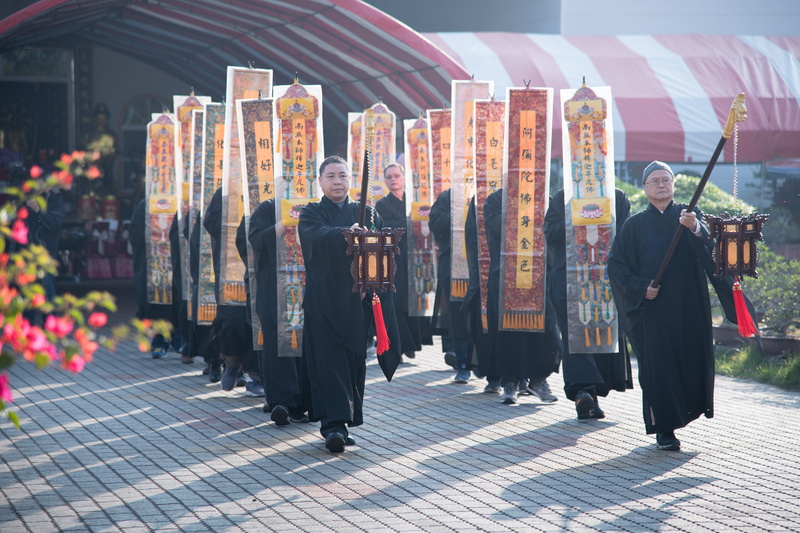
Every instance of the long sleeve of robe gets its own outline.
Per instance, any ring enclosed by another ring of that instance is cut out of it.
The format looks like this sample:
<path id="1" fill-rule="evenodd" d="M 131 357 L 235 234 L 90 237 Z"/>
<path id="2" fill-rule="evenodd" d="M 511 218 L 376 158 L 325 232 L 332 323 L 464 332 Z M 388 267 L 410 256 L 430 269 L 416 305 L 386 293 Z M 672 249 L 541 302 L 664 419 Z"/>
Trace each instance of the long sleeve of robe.
<path id="1" fill-rule="evenodd" d="M 661 280 L 659 294 L 652 300 L 645 300 L 646 289 L 656 274 L 679 223 L 680 212 L 686 205 L 671 203 L 662 213 L 651 204 L 645 210 L 629 217 L 616 237 L 609 259 L 609 275 L 621 321 L 638 358 L 639 368 L 639 382 L 643 392 L 643 412 L 647 433 L 660 433 L 680 428 L 702 415 L 713 417 L 714 357 L 710 304 L 704 263 L 709 260 L 713 244 L 703 223 L 700 238 L 684 229 L 678 244 Z M 695 209 L 698 221 L 702 220 L 700 209 Z"/>

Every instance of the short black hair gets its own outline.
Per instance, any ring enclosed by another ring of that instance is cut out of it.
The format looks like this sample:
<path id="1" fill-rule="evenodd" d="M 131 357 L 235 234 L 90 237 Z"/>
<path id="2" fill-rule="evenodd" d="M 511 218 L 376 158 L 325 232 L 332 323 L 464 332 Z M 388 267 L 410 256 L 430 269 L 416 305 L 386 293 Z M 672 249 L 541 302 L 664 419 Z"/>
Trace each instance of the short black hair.
<path id="1" fill-rule="evenodd" d="M 320 178 L 323 175 L 325 167 L 329 165 L 334 163 L 343 164 L 348 170 L 348 174 L 350 169 L 348 164 L 345 159 L 338 155 L 333 155 L 328 157 L 320 164 L 319 169 L 319 174 Z"/>

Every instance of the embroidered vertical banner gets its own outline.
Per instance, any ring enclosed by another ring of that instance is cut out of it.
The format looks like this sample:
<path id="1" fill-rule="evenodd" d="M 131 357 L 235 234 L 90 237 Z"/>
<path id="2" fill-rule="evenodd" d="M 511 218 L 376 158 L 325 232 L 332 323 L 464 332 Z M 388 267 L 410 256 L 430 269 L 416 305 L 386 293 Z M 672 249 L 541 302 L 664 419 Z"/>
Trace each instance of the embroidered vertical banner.
<path id="1" fill-rule="evenodd" d="M 180 260 L 182 280 L 182 300 L 190 300 L 190 288 L 191 284 L 189 266 L 189 250 L 188 241 L 184 236 L 190 204 L 191 177 L 190 176 L 192 143 L 194 138 L 192 127 L 192 113 L 196 110 L 202 110 L 203 104 L 211 101 L 210 97 L 196 96 L 192 93 L 188 96 L 173 95 L 173 107 L 176 119 L 175 138 L 175 166 L 177 201 L 178 239 L 180 250 Z M 187 311 L 191 317 L 191 307 L 187 305 Z"/>
<path id="2" fill-rule="evenodd" d="M 222 184 L 225 129 L 225 104 L 209 103 L 204 106 L 203 119 L 203 140 L 201 186 L 199 202 L 199 213 L 202 220 L 215 192 Z M 217 298 L 215 285 L 216 281 L 214 272 L 211 237 L 201 223 L 200 228 L 198 297 L 198 325 L 208 325 L 212 323 L 216 315 Z"/>
<path id="3" fill-rule="evenodd" d="M 544 331 L 546 247 L 543 229 L 544 216 L 548 205 L 552 122 L 553 88 L 508 88 L 506 93 L 505 148 L 503 164 L 503 219 L 505 223 L 505 241 L 501 246 L 501 268 L 499 329 L 515 331 Z"/>
<path id="4" fill-rule="evenodd" d="M 396 162 L 396 116 L 384 103 L 380 102 L 371 106 L 375 120 L 372 157 L 374 176 L 369 200 L 373 203 L 389 193 L 383 181 L 383 171 L 388 165 Z M 364 113 L 348 113 L 349 130 L 348 137 L 348 159 L 353 177 L 350 196 L 354 200 L 359 201 L 360 197 L 364 152 Z"/>
<path id="5" fill-rule="evenodd" d="M 152 120 L 147 126 L 146 187 L 146 251 L 147 273 L 147 291 L 149 303 L 168 305 L 172 303 L 172 271 L 169 235 L 170 225 L 177 209 L 177 201 L 175 177 L 175 126 L 173 114 L 152 114 Z"/>
<path id="6" fill-rule="evenodd" d="M 351 182 L 350 197 L 358 202 L 360 193 L 361 174 L 363 166 L 364 152 L 365 126 L 364 113 L 358 112 L 348 112 L 348 139 L 347 158 L 348 164 L 351 170 Z"/>
<path id="7" fill-rule="evenodd" d="M 240 99 L 252 99 L 272 94 L 272 70 L 228 66 L 227 71 L 225 126 L 225 155 L 223 161 L 222 192 L 222 222 L 220 263 L 219 304 L 224 305 L 246 305 L 246 293 L 244 283 L 245 266 L 238 253 L 235 242 L 237 230 L 244 212 L 241 170 L 241 148 L 239 143 L 238 124 L 235 108 L 236 101 Z"/>
<path id="8" fill-rule="evenodd" d="M 474 100 L 479 99 L 487 99 L 493 91 L 493 81 L 452 80 L 452 119 L 451 142 L 452 149 L 451 196 L 451 237 L 452 255 L 451 278 L 451 300 L 461 300 L 465 296 L 469 282 L 469 277 L 464 230 L 469 203 L 475 192 L 474 141 Z"/>
<path id="9" fill-rule="evenodd" d="M 188 234 L 191 238 L 197 216 L 200 211 L 200 201 L 202 186 L 203 127 L 204 107 L 192 111 L 191 128 L 192 133 L 189 159 L 190 164 L 188 176 L 189 184 L 189 208 L 186 223 L 188 227 Z M 197 280 L 191 280 L 187 301 L 187 312 L 191 321 L 197 322 Z M 192 254 L 198 254 L 199 250 L 192 250 L 190 245 L 189 254 L 190 271 L 192 262 L 199 259 L 192 259 Z"/>
<path id="10" fill-rule="evenodd" d="M 451 112 L 448 108 L 439 110 L 426 110 L 430 132 L 429 139 L 429 149 L 433 190 L 433 201 L 435 202 L 441 192 L 450 188 L 451 164 L 451 141 L 452 137 L 451 118 Z"/>
<path id="11" fill-rule="evenodd" d="M 249 226 L 250 216 L 260 203 L 274 197 L 275 178 L 274 163 L 273 122 L 273 99 L 239 100 L 236 103 L 239 128 L 239 142 L 242 149 L 242 186 L 246 193 L 244 205 L 244 214 L 246 234 L 249 234 Z M 246 239 L 248 265 L 246 265 L 248 273 L 253 339 L 254 349 L 263 348 L 263 333 L 256 308 L 257 284 L 254 255 L 249 239 Z"/>
<path id="12" fill-rule="evenodd" d="M 433 197 L 430 157 L 429 129 L 427 119 L 403 120 L 404 130 L 404 148 L 406 167 L 406 179 L 407 239 L 408 266 L 409 270 L 408 281 L 408 316 L 431 316 L 435 297 L 436 283 L 436 256 L 428 223 Z"/>
<path id="13" fill-rule="evenodd" d="M 487 307 L 488 284 L 490 265 L 490 258 L 484 220 L 484 204 L 489 195 L 502 187 L 504 142 L 505 102 L 490 100 L 475 100 L 475 140 L 474 145 L 476 210 L 478 237 L 478 263 L 480 275 L 481 317 L 484 331 L 488 330 Z"/>
<path id="14" fill-rule="evenodd" d="M 591 88 L 584 86 L 576 90 L 568 89 L 561 91 L 563 114 L 562 142 L 564 157 L 564 182 L 568 319 L 570 335 L 569 348 L 571 353 L 616 353 L 618 349 L 618 326 L 615 307 L 608 278 L 607 261 L 616 231 L 615 186 L 611 105 L 612 100 L 610 87 Z"/>
<path id="15" fill-rule="evenodd" d="M 296 82 L 290 86 L 276 86 L 274 90 L 275 102 L 276 129 L 275 158 L 279 174 L 275 176 L 276 219 L 281 221 L 284 228 L 283 238 L 277 238 L 278 340 L 278 356 L 298 357 L 302 355 L 302 333 L 303 323 L 302 300 L 305 283 L 305 271 L 297 229 L 301 210 L 307 203 L 318 200 L 317 168 L 324 158 L 322 119 L 322 86 L 303 86 Z"/>

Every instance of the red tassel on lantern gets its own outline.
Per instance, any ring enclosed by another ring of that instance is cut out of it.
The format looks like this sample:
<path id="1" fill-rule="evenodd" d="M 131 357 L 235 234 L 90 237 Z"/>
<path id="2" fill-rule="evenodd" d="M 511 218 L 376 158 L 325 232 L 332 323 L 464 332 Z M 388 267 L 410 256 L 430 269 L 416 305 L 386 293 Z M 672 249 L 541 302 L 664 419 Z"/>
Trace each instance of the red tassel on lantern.
<path id="1" fill-rule="evenodd" d="M 373 294 L 372 306 L 377 339 L 376 353 L 380 355 L 389 349 L 389 339 L 384 320 L 382 309 L 381 302 L 377 294 Z"/>
<path id="2" fill-rule="evenodd" d="M 741 337 L 751 337 L 756 336 L 758 332 L 751 316 L 747 308 L 742 290 L 738 278 L 734 278 L 733 290 L 734 304 L 737 318 L 738 330 Z"/>

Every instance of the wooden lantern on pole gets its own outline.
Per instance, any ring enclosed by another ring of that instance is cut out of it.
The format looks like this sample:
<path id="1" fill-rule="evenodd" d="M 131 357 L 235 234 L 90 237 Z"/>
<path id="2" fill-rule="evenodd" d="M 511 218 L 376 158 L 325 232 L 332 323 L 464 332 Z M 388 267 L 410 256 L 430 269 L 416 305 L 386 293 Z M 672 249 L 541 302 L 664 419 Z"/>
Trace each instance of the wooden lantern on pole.
<path id="1" fill-rule="evenodd" d="M 728 276 L 745 276 L 758 277 L 756 266 L 758 254 L 756 247 L 756 240 L 763 240 L 762 233 L 763 224 L 768 218 L 767 214 L 754 213 L 750 215 L 735 217 L 724 211 L 720 216 L 705 215 L 710 227 L 710 237 L 716 239 L 714 254 L 716 266 L 715 276 L 719 277 Z"/>

